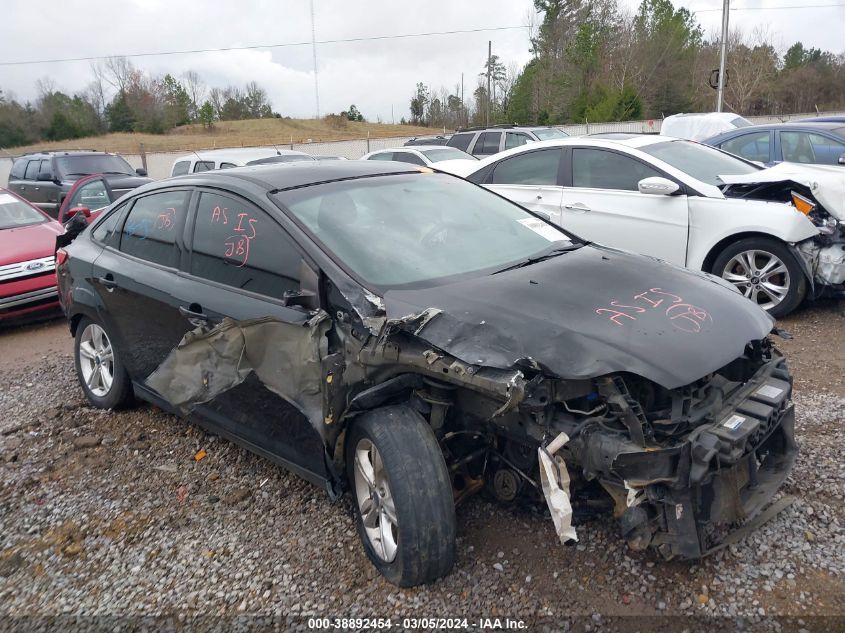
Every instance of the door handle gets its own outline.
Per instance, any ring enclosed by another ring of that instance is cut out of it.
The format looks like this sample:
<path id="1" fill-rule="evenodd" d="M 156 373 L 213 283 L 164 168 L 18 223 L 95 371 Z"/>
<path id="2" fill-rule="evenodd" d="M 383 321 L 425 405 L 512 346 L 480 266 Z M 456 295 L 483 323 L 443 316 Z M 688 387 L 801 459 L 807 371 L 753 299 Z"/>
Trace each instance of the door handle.
<path id="1" fill-rule="evenodd" d="M 113 276 L 109 273 L 104 277 L 100 277 L 96 280 L 110 292 L 117 288 L 118 284 L 114 280 Z"/>
<path id="2" fill-rule="evenodd" d="M 564 207 L 565 209 L 572 210 L 578 212 L 586 212 L 592 210 L 588 206 L 582 203 L 576 203 L 572 204 L 565 204 Z"/>
<path id="3" fill-rule="evenodd" d="M 536 198 L 538 200 L 542 200 L 543 198 L 542 194 L 537 193 Z"/>
<path id="4" fill-rule="evenodd" d="M 36 191 L 40 191 L 40 187 L 34 187 L 35 192 Z"/>
<path id="5" fill-rule="evenodd" d="M 190 321 L 199 321 L 205 323 L 210 319 L 207 314 L 203 313 L 202 308 L 198 303 L 192 303 L 187 307 L 183 306 L 179 306 L 179 313 L 184 316 Z"/>

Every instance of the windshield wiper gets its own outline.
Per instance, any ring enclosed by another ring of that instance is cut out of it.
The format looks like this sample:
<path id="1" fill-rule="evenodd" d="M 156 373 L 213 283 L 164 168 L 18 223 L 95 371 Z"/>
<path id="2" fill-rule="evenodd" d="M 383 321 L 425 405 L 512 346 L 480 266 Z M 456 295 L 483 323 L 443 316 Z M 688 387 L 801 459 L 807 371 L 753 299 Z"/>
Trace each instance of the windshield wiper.
<path id="1" fill-rule="evenodd" d="M 528 258 L 517 263 L 496 271 L 492 274 L 497 274 L 503 272 L 528 266 L 560 255 L 581 248 L 582 244 L 573 242 L 564 245 L 558 246 L 549 251 L 545 252 L 544 254 Z"/>
<path id="2" fill-rule="evenodd" d="M 127 175 L 131 176 L 136 174 L 126 172 L 112 171 L 104 171 L 103 174 L 110 174 Z"/>

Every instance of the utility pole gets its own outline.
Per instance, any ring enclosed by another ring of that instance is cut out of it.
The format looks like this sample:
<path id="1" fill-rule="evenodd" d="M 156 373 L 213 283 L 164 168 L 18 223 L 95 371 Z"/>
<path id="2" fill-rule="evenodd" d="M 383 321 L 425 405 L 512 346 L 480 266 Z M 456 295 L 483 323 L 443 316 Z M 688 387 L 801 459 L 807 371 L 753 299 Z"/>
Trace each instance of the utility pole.
<path id="1" fill-rule="evenodd" d="M 722 25 L 720 60 L 717 95 L 716 112 L 722 112 L 723 104 L 723 98 L 726 75 L 726 61 L 729 17 L 729 6 L 730 0 L 724 0 L 723 6 Z"/>
<path id="2" fill-rule="evenodd" d="M 486 120 L 486 127 L 489 127 L 490 123 L 490 101 L 491 79 L 491 66 L 492 46 L 492 42 L 488 40 L 488 50 L 487 73 L 487 77 Z M 729 0 L 725 0 L 726 2 Z"/>
<path id="3" fill-rule="evenodd" d="M 467 126 L 466 119 L 466 111 L 464 99 L 464 74 L 462 71 L 461 78 L 461 91 L 460 95 L 461 101 L 461 105 L 459 113 L 459 120 L 462 119 L 464 120 L 463 126 Z"/>
<path id="4" fill-rule="evenodd" d="M 320 110 L 319 99 L 318 80 L 317 55 L 316 46 L 314 0 L 310 0 L 310 4 L 312 32 L 312 50 L 313 62 L 314 80 L 315 96 L 316 118 L 320 119 Z"/>

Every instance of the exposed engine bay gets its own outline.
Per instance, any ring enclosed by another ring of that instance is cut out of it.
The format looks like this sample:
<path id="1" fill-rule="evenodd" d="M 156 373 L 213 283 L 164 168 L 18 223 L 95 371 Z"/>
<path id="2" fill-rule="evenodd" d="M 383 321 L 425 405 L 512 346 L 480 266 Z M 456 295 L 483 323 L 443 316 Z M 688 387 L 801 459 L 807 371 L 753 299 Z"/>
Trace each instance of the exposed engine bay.
<path id="1" fill-rule="evenodd" d="M 528 369 L 500 374 L 460 372 L 462 364 L 441 354 L 429 354 L 431 377 L 413 373 L 402 373 L 353 398 L 353 408 L 407 400 L 429 420 L 444 450 L 457 502 L 483 489 L 503 503 L 542 502 L 537 450 L 563 431 L 571 438 L 561 451 L 572 479 L 571 495 L 576 517 L 606 510 L 618 518 L 621 533 L 633 550 L 655 547 L 665 558 L 694 558 L 708 554 L 734 526 L 755 516 L 771 499 L 791 470 L 798 451 L 793 436 L 794 413 L 791 398 L 791 380 L 782 357 L 766 339 L 749 344 L 744 355 L 717 371 L 687 386 L 669 390 L 633 374 L 620 373 L 582 381 L 554 379 Z M 511 397 L 504 408 L 499 397 L 507 393 Z M 488 392 L 499 385 L 499 395 Z"/>

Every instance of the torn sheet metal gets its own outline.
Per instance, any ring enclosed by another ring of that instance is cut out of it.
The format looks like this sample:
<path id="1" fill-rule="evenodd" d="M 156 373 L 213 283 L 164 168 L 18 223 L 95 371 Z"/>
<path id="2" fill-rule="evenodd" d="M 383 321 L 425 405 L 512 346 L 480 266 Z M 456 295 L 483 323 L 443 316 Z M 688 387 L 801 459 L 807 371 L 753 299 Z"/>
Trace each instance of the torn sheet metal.
<path id="1" fill-rule="evenodd" d="M 746 174 L 732 175 L 720 175 L 719 177 L 725 184 L 751 184 L 777 182 L 793 182 L 807 187 L 822 206 L 834 217 L 840 220 L 845 220 L 845 182 L 842 167 L 818 165 L 804 165 L 784 162 L 766 169 Z"/>
<path id="2" fill-rule="evenodd" d="M 321 360 L 326 354 L 327 341 L 325 335 L 332 322 L 325 312 L 320 311 L 304 324 L 286 323 L 270 317 L 245 321 L 238 321 L 227 318 L 213 328 L 201 327 L 188 332 L 162 363 L 146 380 L 147 385 L 184 413 L 243 382 L 253 370 L 268 389 L 297 406 L 317 429 L 322 422 Z"/>
<path id="3" fill-rule="evenodd" d="M 541 446 L 538 450 L 541 484 L 556 530 L 562 544 L 578 540 L 576 532 L 572 524 L 572 510 L 569 493 L 570 480 L 566 466 L 563 458 L 555 454 L 561 448 L 570 440 L 566 432 L 562 432 L 546 447 Z"/>

